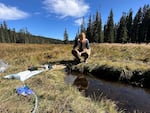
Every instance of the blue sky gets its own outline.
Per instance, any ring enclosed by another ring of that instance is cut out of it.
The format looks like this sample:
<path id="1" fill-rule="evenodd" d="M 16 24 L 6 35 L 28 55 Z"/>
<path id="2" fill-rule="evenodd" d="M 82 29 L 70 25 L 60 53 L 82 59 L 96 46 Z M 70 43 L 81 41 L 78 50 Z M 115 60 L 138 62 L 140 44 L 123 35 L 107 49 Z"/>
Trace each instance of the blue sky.
<path id="1" fill-rule="evenodd" d="M 86 20 L 88 20 L 90 14 L 93 15 L 98 11 L 100 12 L 102 20 L 103 25 L 104 24 L 106 23 L 111 9 L 113 10 L 114 18 L 114 22 L 119 22 L 123 12 L 128 12 L 130 8 L 131 9 L 133 10 L 133 16 L 137 13 L 138 9 L 146 4 L 150 4 L 150 0 L 0 0 L 0 23 L 4 21 L 5 20 L 6 21 L 9 28 L 15 28 L 16 30 L 17 31 L 23 28 L 27 28 L 30 33 L 34 35 L 44 36 L 47 37 L 59 39 L 63 40 L 63 36 L 65 28 L 67 29 L 69 40 L 73 40 L 80 26 L 82 18 L 85 17 L 85 23 L 87 24 Z"/>

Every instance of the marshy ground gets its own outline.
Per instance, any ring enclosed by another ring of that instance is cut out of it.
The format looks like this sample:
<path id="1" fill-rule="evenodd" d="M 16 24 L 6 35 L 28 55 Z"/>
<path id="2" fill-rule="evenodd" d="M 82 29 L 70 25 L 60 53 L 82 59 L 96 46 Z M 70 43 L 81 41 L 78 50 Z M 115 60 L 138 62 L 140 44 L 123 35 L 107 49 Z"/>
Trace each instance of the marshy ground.
<path id="1" fill-rule="evenodd" d="M 3 76 L 11 73 L 15 73 L 26 70 L 29 65 L 33 65 L 36 66 L 47 63 L 51 63 L 53 65 L 53 69 L 45 72 L 32 78 L 27 81 L 28 86 L 36 92 L 38 96 L 39 100 L 38 106 L 37 113 L 72 113 L 117 113 L 122 111 L 117 110 L 115 103 L 110 100 L 105 99 L 101 99 L 101 102 L 96 102 L 87 97 L 84 97 L 81 92 L 78 91 L 76 87 L 71 86 L 64 83 L 65 71 L 65 66 L 72 64 L 74 58 L 71 54 L 72 45 L 52 44 L 48 45 L 28 44 L 0 44 L 0 59 L 1 59 L 9 64 L 8 68 L 5 72 L 0 74 L 1 78 L 0 79 L 0 102 L 1 100 L 0 108 L 0 112 L 7 112 L 5 113 L 14 112 L 18 113 L 20 112 L 27 113 L 32 111 L 35 101 L 33 96 L 23 97 L 20 95 L 16 95 L 15 89 L 23 84 L 17 80 L 6 80 L 2 78 Z M 145 76 L 149 78 L 150 52 L 150 45 L 142 44 L 91 44 L 92 52 L 91 50 L 91 55 L 86 65 L 83 63 L 77 65 L 73 65 L 71 68 L 72 70 L 86 73 L 86 72 L 94 74 L 104 71 L 108 74 L 118 72 L 116 75 L 119 73 L 119 77 L 121 80 L 124 79 L 131 80 L 132 76 L 139 75 Z M 145 82 L 143 78 L 137 80 L 143 80 L 142 83 Z M 110 76 L 110 78 L 116 77 L 114 73 L 114 76 Z M 138 84 L 140 82 L 130 81 Z M 97 71 L 101 69 L 103 71 Z M 132 74 L 137 73 L 138 74 Z"/>

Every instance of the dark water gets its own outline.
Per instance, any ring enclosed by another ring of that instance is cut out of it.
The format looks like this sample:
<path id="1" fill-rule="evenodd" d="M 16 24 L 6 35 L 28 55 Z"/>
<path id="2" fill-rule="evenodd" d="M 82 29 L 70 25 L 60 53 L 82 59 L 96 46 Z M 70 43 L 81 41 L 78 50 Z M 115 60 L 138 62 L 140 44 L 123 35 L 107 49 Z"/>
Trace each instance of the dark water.
<path id="1" fill-rule="evenodd" d="M 150 113 L 150 89 L 146 89 L 134 87 L 130 86 L 130 85 L 113 82 L 101 80 L 96 78 L 82 75 L 76 74 L 70 74 L 65 77 L 65 82 L 68 83 L 75 85 L 79 88 L 80 91 L 83 90 L 85 91 L 85 96 L 95 97 L 94 98 L 95 100 L 99 100 L 101 98 L 99 97 L 104 97 L 108 99 L 110 99 L 116 102 L 116 103 L 119 108 L 120 109 L 127 113 L 132 113 L 135 111 L 136 111 L 135 113 Z"/>

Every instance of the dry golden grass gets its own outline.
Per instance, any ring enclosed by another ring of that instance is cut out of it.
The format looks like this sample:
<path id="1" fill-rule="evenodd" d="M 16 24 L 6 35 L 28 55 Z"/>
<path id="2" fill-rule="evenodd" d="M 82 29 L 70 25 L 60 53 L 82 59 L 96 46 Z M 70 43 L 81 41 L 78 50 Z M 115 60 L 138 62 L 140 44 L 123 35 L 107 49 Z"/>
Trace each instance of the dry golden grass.
<path id="1" fill-rule="evenodd" d="M 126 67 L 131 70 L 149 70 L 150 68 L 150 45 L 146 44 L 93 44 L 92 47 L 92 54 L 89 61 L 89 64 L 93 64 L 104 65 L 112 66 L 116 68 L 126 68 Z"/>
<path id="2" fill-rule="evenodd" d="M 9 68 L 3 73 L 0 74 L 0 108 L 0 112 L 5 113 L 27 113 L 31 112 L 34 106 L 35 100 L 33 96 L 24 97 L 16 94 L 16 88 L 23 85 L 19 80 L 8 80 L 1 78 L 5 75 L 12 73 L 17 73 L 17 72 L 26 70 L 29 65 L 33 65 L 36 66 L 49 62 L 53 62 L 68 61 L 73 59 L 73 55 L 72 57 L 71 52 L 72 45 L 55 45 L 53 44 L 49 45 L 27 44 L 0 44 L 0 59 L 1 59 L 9 64 Z M 107 113 L 105 112 L 112 113 L 118 113 L 117 109 L 115 105 L 116 104 L 111 101 L 106 99 L 103 99 L 99 102 L 95 102 L 93 101 L 89 98 L 84 97 L 76 88 L 71 86 L 64 83 L 64 79 L 65 75 L 64 68 L 63 66 L 57 66 L 53 69 L 45 72 L 32 78 L 26 81 L 27 85 L 37 94 L 39 100 L 38 103 L 37 113 Z M 93 57 L 97 58 L 93 55 L 95 55 L 101 56 L 101 53 L 98 55 L 97 51 L 99 52 L 99 48 L 95 50 L 93 50 L 93 54 L 89 60 L 91 63 Z M 97 48 L 101 45 L 92 45 L 93 48 Z"/>

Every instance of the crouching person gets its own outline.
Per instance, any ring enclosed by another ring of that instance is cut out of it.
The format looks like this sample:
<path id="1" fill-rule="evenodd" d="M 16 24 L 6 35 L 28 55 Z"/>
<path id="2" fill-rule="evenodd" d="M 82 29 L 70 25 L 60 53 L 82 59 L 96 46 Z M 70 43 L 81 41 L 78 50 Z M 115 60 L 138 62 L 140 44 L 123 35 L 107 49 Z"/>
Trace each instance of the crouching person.
<path id="1" fill-rule="evenodd" d="M 79 34 L 79 38 L 76 40 L 75 41 L 72 52 L 73 55 L 76 59 L 79 64 L 81 61 L 81 57 L 84 57 L 84 62 L 87 63 L 87 59 L 88 59 L 90 55 L 90 50 L 91 52 L 90 47 L 89 40 L 87 39 L 85 33 L 83 33 L 83 32 Z"/>

